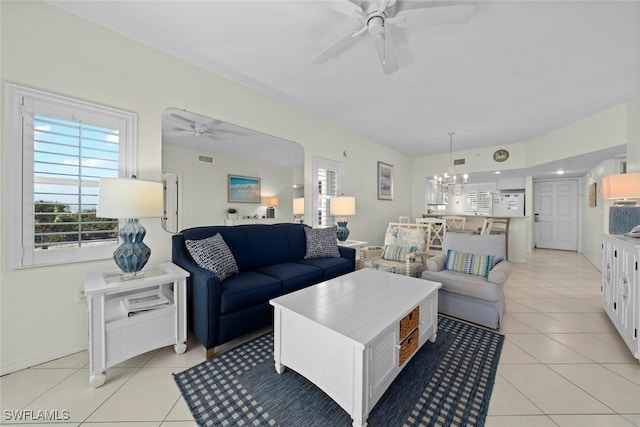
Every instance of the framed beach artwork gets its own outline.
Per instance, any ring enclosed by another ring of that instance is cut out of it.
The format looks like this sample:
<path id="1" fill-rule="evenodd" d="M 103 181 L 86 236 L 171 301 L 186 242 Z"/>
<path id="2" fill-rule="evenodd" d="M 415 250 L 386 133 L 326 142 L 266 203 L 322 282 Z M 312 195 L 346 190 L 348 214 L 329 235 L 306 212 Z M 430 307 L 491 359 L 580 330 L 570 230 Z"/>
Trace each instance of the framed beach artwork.
<path id="1" fill-rule="evenodd" d="M 377 197 L 380 200 L 393 200 L 393 165 L 388 164 L 383 162 L 378 162 Z"/>
<path id="2" fill-rule="evenodd" d="M 228 175 L 228 202 L 247 203 L 260 203 L 260 189 L 261 183 L 260 178 L 235 175 Z"/>

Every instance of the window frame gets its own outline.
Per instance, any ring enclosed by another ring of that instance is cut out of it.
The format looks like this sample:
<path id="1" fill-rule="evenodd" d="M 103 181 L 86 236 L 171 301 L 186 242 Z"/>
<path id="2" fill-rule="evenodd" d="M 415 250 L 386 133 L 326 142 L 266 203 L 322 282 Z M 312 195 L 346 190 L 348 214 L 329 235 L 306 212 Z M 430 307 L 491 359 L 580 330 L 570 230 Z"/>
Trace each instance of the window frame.
<path id="1" fill-rule="evenodd" d="M 63 109 L 74 110 L 80 117 L 91 116 L 122 122 L 120 140 L 121 147 L 119 151 L 119 177 L 131 176 L 136 173 L 137 131 L 137 115 L 131 112 L 10 83 L 4 83 L 5 121 L 3 164 L 4 175 L 3 184 L 3 225 L 5 266 L 15 269 L 107 259 L 111 258 L 118 243 L 51 250 L 46 252 L 34 250 L 34 222 L 33 211 L 28 206 L 33 204 L 34 193 L 33 178 L 25 181 L 25 173 L 33 170 L 34 154 L 33 132 L 25 132 L 26 126 L 33 122 L 33 117 L 29 118 L 25 103 L 33 102 L 50 104 L 54 109 L 56 105 Z M 31 135 L 31 142 L 25 139 Z"/>
<path id="2" fill-rule="evenodd" d="M 329 219 L 328 224 L 320 224 L 318 221 L 318 211 L 320 207 L 320 199 L 324 197 L 329 199 L 338 196 L 340 193 L 340 162 L 332 160 L 314 156 L 312 162 L 313 175 L 312 176 L 312 189 L 313 193 L 312 202 L 312 225 L 314 228 L 321 227 L 329 227 L 336 224 L 336 218 L 328 213 L 326 214 Z M 318 193 L 318 188 L 319 181 L 318 176 L 318 171 L 321 169 L 330 170 L 336 173 L 336 194 L 324 196 Z M 329 212 L 329 204 L 327 207 L 327 212 Z"/>

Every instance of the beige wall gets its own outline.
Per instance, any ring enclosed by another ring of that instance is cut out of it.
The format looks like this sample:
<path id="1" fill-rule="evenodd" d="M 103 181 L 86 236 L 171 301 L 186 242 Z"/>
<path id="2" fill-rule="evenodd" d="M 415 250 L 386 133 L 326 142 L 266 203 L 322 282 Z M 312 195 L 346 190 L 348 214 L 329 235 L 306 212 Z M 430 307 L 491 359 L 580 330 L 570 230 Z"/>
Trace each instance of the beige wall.
<path id="1" fill-rule="evenodd" d="M 349 226 L 353 237 L 359 240 L 375 241 L 382 238 L 384 226 L 389 220 L 410 212 L 410 158 L 254 92 L 130 40 L 41 2 L 1 1 L 0 5 L 1 25 L 1 69 L 3 82 L 10 82 L 135 112 L 138 116 L 138 177 L 159 180 L 161 175 L 161 121 L 163 111 L 169 107 L 178 107 L 299 143 L 305 148 L 305 169 L 310 172 L 312 155 L 340 161 L 343 174 L 342 191 L 357 198 L 357 215 L 350 219 Z M 77 289 L 82 287 L 85 272 L 116 268 L 111 260 L 9 271 L 3 262 L 0 274 L 0 374 L 42 362 L 86 348 L 87 319 L 85 306 L 74 302 Z M 159 220 L 144 220 L 148 232 L 145 241 L 152 249 L 151 264 L 170 259 L 170 235 L 161 229 Z M 384 161 L 395 166 L 396 191 L 394 202 L 378 201 L 376 197 L 376 161 Z M 307 200 L 311 197 L 311 175 L 307 172 L 304 177 Z M 1 144 L 16 143 L 3 140 Z"/>
<path id="2" fill-rule="evenodd" d="M 628 135 L 627 156 L 627 168 L 628 172 L 640 172 L 640 90 L 628 103 L 628 110 L 627 131 Z"/>

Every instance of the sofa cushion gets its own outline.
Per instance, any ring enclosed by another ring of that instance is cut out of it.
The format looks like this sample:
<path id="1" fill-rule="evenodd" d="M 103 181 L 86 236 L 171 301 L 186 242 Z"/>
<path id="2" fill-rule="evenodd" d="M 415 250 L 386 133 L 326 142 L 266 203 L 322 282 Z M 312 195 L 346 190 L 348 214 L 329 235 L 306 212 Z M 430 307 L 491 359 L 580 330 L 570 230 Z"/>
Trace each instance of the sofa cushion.
<path id="1" fill-rule="evenodd" d="M 309 259 L 323 257 L 340 257 L 340 255 L 337 243 L 337 226 L 325 228 L 305 228 L 306 242 L 306 254 L 304 259 Z"/>
<path id="2" fill-rule="evenodd" d="M 220 314 L 228 313 L 258 304 L 269 300 L 282 294 L 282 285 L 279 279 L 269 276 L 251 271 L 245 271 L 230 277 L 221 283 L 220 304 Z"/>
<path id="3" fill-rule="evenodd" d="M 319 267 L 297 263 L 282 263 L 254 270 L 258 273 L 267 275 L 279 279 L 282 283 L 282 289 L 283 293 L 288 293 L 319 282 L 323 280 L 323 271 Z"/>
<path id="4" fill-rule="evenodd" d="M 238 268 L 234 257 L 222 236 L 218 233 L 210 237 L 198 240 L 186 240 L 185 243 L 190 254 L 197 265 L 213 272 L 216 277 L 221 281 L 233 274 L 238 273 Z"/>
<path id="5" fill-rule="evenodd" d="M 435 272 L 427 270 L 422 272 L 421 278 L 441 283 L 442 287 L 441 289 L 449 292 L 492 302 L 502 301 L 503 295 L 503 286 L 492 283 L 482 276 L 477 276 L 446 270 Z"/>
<path id="6" fill-rule="evenodd" d="M 493 256 L 491 255 L 471 254 L 453 250 L 448 250 L 445 269 L 449 270 L 479 276 L 487 277 L 493 265 Z"/>
<path id="7" fill-rule="evenodd" d="M 337 258 L 333 257 L 328 257 L 326 258 L 319 258 L 307 259 L 296 261 L 297 263 L 301 264 L 314 266 L 321 269 L 323 273 L 323 280 L 327 280 L 353 271 L 353 262 L 346 258 L 342 257 Z"/>
<path id="8" fill-rule="evenodd" d="M 243 227 L 250 250 L 251 269 L 254 270 L 260 268 L 285 262 L 290 262 L 296 259 L 292 255 L 290 248 L 290 243 L 288 237 L 283 231 L 284 226 L 278 223 L 273 225 L 243 225 L 238 227 Z M 305 243 L 301 240 L 297 243 L 301 246 Z"/>
<path id="9" fill-rule="evenodd" d="M 405 262 L 407 255 L 416 251 L 416 246 L 389 245 L 385 245 L 384 250 L 383 248 L 382 258 L 386 260 L 393 261 Z"/>

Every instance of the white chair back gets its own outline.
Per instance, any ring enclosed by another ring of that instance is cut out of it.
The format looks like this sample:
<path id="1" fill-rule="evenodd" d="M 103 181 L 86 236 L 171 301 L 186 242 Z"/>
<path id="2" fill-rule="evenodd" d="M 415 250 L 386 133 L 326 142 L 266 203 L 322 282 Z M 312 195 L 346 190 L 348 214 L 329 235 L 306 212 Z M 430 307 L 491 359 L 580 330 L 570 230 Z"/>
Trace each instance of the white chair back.
<path id="1" fill-rule="evenodd" d="M 427 217 L 425 218 L 417 218 L 415 223 L 422 224 L 429 224 L 431 229 L 430 247 L 438 249 L 442 249 L 443 242 L 446 231 L 446 221 L 442 218 Z"/>
<path id="2" fill-rule="evenodd" d="M 465 228 L 466 218 L 461 216 L 444 216 L 442 217 L 446 222 L 446 227 L 447 231 L 458 230 L 464 230 Z"/>

